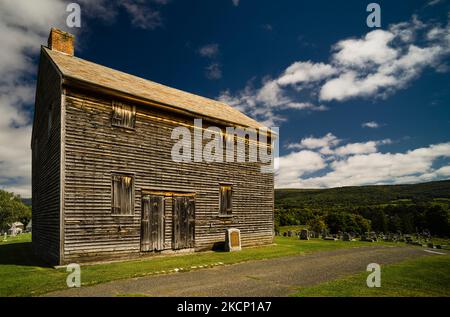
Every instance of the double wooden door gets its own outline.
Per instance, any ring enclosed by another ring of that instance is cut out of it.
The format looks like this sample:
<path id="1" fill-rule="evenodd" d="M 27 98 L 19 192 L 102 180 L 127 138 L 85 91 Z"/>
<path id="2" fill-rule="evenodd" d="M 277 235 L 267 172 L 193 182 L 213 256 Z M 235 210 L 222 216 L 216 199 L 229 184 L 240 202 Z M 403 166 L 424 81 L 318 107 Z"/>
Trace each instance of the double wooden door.
<path id="1" fill-rule="evenodd" d="M 141 251 L 146 252 L 164 250 L 164 235 L 166 223 L 165 218 L 165 200 L 172 198 L 172 249 L 176 250 L 194 247 L 195 227 L 195 197 L 192 195 L 178 195 L 170 196 L 169 195 L 144 195 L 142 199 L 141 234 Z"/>

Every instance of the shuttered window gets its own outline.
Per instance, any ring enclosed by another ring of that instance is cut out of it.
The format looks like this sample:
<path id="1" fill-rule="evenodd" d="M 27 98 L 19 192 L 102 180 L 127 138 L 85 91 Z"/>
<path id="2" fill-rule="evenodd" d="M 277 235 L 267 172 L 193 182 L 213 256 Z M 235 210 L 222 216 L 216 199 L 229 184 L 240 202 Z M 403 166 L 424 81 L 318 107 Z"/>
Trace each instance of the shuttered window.
<path id="1" fill-rule="evenodd" d="M 134 188 L 134 181 L 133 176 L 129 175 L 119 174 L 113 174 L 112 179 L 112 208 L 111 213 L 117 215 L 132 215 L 134 211 L 134 202 L 133 198 Z"/>
<path id="2" fill-rule="evenodd" d="M 219 214 L 222 215 L 231 215 L 232 213 L 232 185 L 220 185 L 220 200 L 219 205 L 220 203 Z"/>
<path id="3" fill-rule="evenodd" d="M 135 128 L 136 108 L 137 107 L 129 105 L 116 101 L 112 101 L 112 125 L 115 126 L 133 129 Z"/>

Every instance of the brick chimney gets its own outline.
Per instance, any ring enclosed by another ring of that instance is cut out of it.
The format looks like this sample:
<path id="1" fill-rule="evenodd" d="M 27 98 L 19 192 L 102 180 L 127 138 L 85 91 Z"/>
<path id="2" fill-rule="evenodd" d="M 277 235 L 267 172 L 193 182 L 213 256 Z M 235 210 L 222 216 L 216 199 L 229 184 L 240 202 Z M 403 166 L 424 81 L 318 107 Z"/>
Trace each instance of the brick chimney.
<path id="1" fill-rule="evenodd" d="M 71 34 L 60 30 L 55 28 L 52 28 L 49 35 L 48 42 L 48 47 L 52 50 L 57 51 L 73 56 L 74 54 L 74 35 Z"/>

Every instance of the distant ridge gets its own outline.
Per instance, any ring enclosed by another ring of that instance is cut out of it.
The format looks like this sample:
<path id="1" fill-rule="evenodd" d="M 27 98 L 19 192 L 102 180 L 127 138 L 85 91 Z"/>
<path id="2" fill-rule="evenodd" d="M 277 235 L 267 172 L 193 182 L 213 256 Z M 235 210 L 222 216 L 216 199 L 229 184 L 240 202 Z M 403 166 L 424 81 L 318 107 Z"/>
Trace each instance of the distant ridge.
<path id="1" fill-rule="evenodd" d="M 323 207 L 328 206 L 335 206 L 356 205 L 360 206 L 365 205 L 386 204 L 395 201 L 407 200 L 420 201 L 427 201 L 438 198 L 450 199 L 450 180 L 444 180 L 415 184 L 393 185 L 378 185 L 356 186 L 341 187 L 325 189 L 275 189 L 275 200 L 277 204 L 281 203 L 285 206 L 291 206 L 295 207 L 304 206 L 319 206 Z"/>
<path id="2" fill-rule="evenodd" d="M 21 200 L 23 203 L 24 204 L 28 206 L 32 206 L 32 199 L 30 198 L 21 198 Z"/>

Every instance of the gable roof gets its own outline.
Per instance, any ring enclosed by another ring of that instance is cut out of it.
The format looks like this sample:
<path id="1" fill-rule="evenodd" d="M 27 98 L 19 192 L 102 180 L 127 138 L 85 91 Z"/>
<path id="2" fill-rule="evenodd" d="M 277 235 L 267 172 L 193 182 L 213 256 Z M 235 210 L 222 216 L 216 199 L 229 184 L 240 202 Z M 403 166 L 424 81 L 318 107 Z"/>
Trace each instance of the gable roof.
<path id="1" fill-rule="evenodd" d="M 264 125 L 247 116 L 238 110 L 222 102 L 203 97 L 186 92 L 160 84 L 110 68 L 53 50 L 47 48 L 43 46 L 42 48 L 59 70 L 63 77 L 82 81 L 89 84 L 102 86 L 106 88 L 132 95 L 132 96 L 163 104 L 168 105 L 176 109 L 184 110 L 192 113 L 241 126 L 255 128 L 263 127 Z"/>

